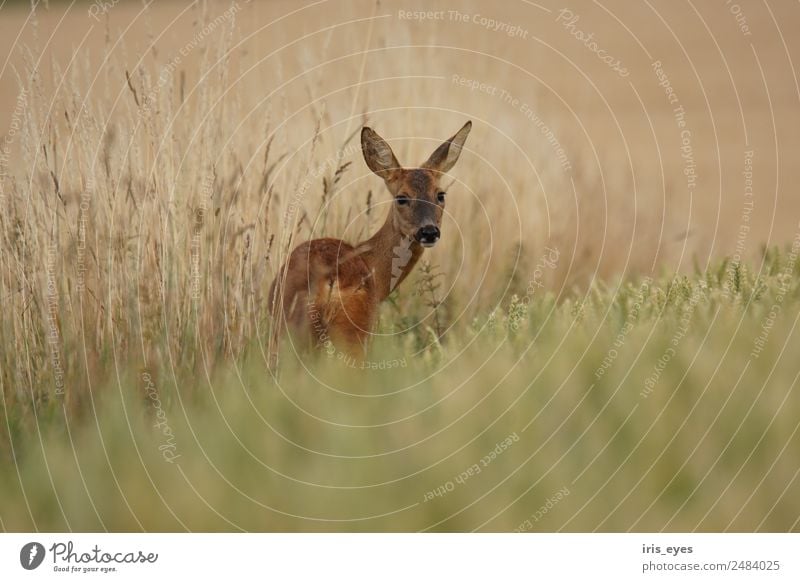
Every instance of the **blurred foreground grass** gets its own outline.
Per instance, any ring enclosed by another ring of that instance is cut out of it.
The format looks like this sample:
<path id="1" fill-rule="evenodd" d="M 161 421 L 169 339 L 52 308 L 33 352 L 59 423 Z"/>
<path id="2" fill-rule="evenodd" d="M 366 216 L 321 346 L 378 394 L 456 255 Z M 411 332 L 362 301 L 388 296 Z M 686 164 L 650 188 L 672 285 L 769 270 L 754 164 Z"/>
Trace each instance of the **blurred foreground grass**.
<path id="1" fill-rule="evenodd" d="M 800 291 L 796 246 L 791 253 L 766 252 L 758 270 L 727 262 L 691 277 L 644 279 L 561 298 L 543 294 L 514 299 L 507 307 L 444 335 L 441 343 L 425 341 L 433 330 L 422 326 L 377 343 L 370 357 L 392 369 L 351 369 L 334 356 L 285 353 L 278 383 L 267 372 L 258 341 L 236 359 L 207 371 L 202 353 L 192 362 L 166 356 L 146 366 L 111 358 L 103 362 L 111 373 L 100 382 L 68 373 L 65 383 L 83 382 L 83 396 L 67 405 L 52 393 L 52 377 L 39 377 L 43 389 L 34 397 L 4 384 L 3 428 L 0 432 L 0 519 L 5 530 L 288 530 L 292 531 L 417 530 L 797 531 L 800 514 L 800 395 L 798 391 Z"/>

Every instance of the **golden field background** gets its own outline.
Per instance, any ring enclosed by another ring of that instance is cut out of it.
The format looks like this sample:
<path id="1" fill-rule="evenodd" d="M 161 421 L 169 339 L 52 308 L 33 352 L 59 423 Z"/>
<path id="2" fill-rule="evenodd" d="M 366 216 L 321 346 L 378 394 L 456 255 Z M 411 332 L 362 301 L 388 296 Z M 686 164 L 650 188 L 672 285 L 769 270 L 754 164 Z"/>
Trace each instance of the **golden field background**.
<path id="1" fill-rule="evenodd" d="M 4 135 L 1 182 L 0 335 L 4 414 L 1 525 L 9 529 L 340 529 L 797 530 L 796 346 L 797 270 L 791 247 L 800 229 L 797 197 L 800 99 L 795 64 L 800 56 L 790 28 L 800 15 L 798 3 L 571 3 L 574 28 L 566 29 L 557 3 L 343 2 L 123 2 L 53 2 L 32 12 L 23 2 L 0 7 L 0 133 Z M 381 223 L 391 200 L 364 164 L 354 136 L 366 122 L 389 141 L 403 164 L 417 164 L 470 118 L 474 127 L 452 176 L 442 241 L 424 256 L 429 262 L 384 305 L 372 362 L 404 362 L 402 369 L 354 370 L 287 349 L 278 379 L 262 366 L 270 319 L 264 295 L 290 247 L 315 235 L 363 239 Z M 487 472 L 433 503 L 424 496 L 474 464 L 512 433 L 521 437 Z M 640 391 L 685 320 L 691 324 L 651 399 Z M 646 304 L 608 375 L 595 375 L 638 302 Z M 149 421 L 163 409 L 183 459 L 176 465 L 162 459 L 163 436 Z M 763 359 L 751 354 L 774 302 L 786 300 Z M 622 77 L 569 31 L 587 33 L 629 73 Z M 572 492 L 545 521 L 520 526 L 565 486 Z M 686 114 L 679 129 L 655 61 Z M 419 21 L 404 14 L 442 9 L 442 19 Z M 638 300 L 636 291 L 647 276 L 656 281 Z M 481 24 L 483 16 L 503 25 L 496 31 Z"/>
<path id="2" fill-rule="evenodd" d="M 452 133 L 466 117 L 477 121 L 469 146 L 476 157 L 463 160 L 455 176 L 474 191 L 461 197 L 486 203 L 486 222 L 513 226 L 515 234 L 545 238 L 584 211 L 592 218 L 581 225 L 588 241 L 574 249 L 575 262 L 610 263 L 619 271 L 635 240 L 659 248 L 657 259 L 686 264 L 695 251 L 701 260 L 734 253 L 741 225 L 744 150 L 753 150 L 755 205 L 745 247 L 752 253 L 762 244 L 790 241 L 796 229 L 797 206 L 790 186 L 797 181 L 798 123 L 797 49 L 779 24 L 794 22 L 798 6 L 787 1 L 740 7 L 752 36 L 744 36 L 726 3 L 582 3 L 570 8 L 580 19 L 577 28 L 594 34 L 602 48 L 621 60 L 631 75 L 622 79 L 555 21 L 561 4 L 509 2 L 488 7 L 466 2 L 455 9 L 521 27 L 528 35 L 525 39 L 450 20 L 422 22 L 398 18 L 398 11 L 454 9 L 448 4 L 401 2 L 304 3 L 272 1 L 239 3 L 234 32 L 218 29 L 184 57 L 179 54 L 197 33 L 198 23 L 223 13 L 230 4 L 210 2 L 206 10 L 179 2 L 157 2 L 144 11 L 140 3 L 121 1 L 95 19 L 89 16 L 90 3 L 55 2 L 38 16 L 39 35 L 22 2 L 3 7 L 1 53 L 8 56 L 0 96 L 3 111 L 13 111 L 18 88 L 12 67 L 22 71 L 22 46 L 41 47 L 40 71 L 44 86 L 51 88 L 54 57 L 64 92 L 74 74 L 84 78 L 76 92 L 99 109 L 100 119 L 132 110 L 123 71 L 145 71 L 153 77 L 176 58 L 186 77 L 187 104 L 176 113 L 178 127 L 194 114 L 191 100 L 204 90 L 217 91 L 242 110 L 224 131 L 235 137 L 227 147 L 241 146 L 241 163 L 253 165 L 263 149 L 269 119 L 287 152 L 308 141 L 318 116 L 324 114 L 322 148 L 338 145 L 367 111 L 371 123 L 387 137 L 399 141 L 402 160 L 420 161 L 435 140 Z M 680 136 L 651 63 L 660 60 L 686 112 L 698 168 L 698 184 L 690 201 L 681 172 Z M 453 84 L 453 74 L 505 90 L 531 107 L 565 145 L 574 170 L 569 177 L 560 171 L 553 151 L 527 118 L 500 99 Z M 361 202 L 367 188 L 379 189 L 358 156 L 351 156 L 350 186 L 339 206 Z M 598 226 L 615 235 L 607 244 L 601 261 L 593 232 Z M 208 88 L 222 68 L 229 69 L 225 87 Z M 219 46 L 232 34 L 224 64 L 217 64 Z M 303 159 L 295 155 L 284 172 L 299 171 Z M 241 122 L 266 132 L 243 135 Z M 469 171 L 480 169 L 481 183 L 466 180 Z M 0 131 L 8 128 L 10 115 L 2 116 Z M 576 179 L 577 196 L 571 192 L 568 177 Z M 178 78 L 164 93 L 178 90 Z M 642 222 L 631 221 L 635 207 Z M 688 230 L 691 234 L 684 245 L 680 237 Z M 208 153 L 216 161 L 220 150 Z"/>

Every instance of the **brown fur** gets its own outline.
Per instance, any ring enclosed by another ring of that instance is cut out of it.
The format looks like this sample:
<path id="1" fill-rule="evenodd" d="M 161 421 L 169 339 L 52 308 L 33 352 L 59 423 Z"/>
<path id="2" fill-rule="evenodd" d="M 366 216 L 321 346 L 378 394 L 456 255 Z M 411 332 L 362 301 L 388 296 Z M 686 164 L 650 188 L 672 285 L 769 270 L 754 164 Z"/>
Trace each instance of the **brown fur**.
<path id="1" fill-rule="evenodd" d="M 277 354 L 277 340 L 284 325 L 300 343 L 321 346 L 329 350 L 332 345 L 355 356 L 363 356 L 367 347 L 369 336 L 376 322 L 378 305 L 407 277 L 421 256 L 424 247 L 414 238 L 421 226 L 432 225 L 440 227 L 444 204 L 438 200 L 440 178 L 456 161 L 471 126 L 469 121 L 457 134 L 440 146 L 421 168 L 402 169 L 389 146 L 370 128 L 362 130 L 362 146 L 367 166 L 384 179 L 388 190 L 395 197 L 408 197 L 408 204 L 394 204 L 384 224 L 373 237 L 355 246 L 339 239 L 325 238 L 308 241 L 296 247 L 271 286 L 269 298 L 275 321 L 270 350 L 273 359 Z"/>
<path id="2" fill-rule="evenodd" d="M 366 338 L 374 323 L 375 309 L 375 283 L 369 265 L 356 251 L 354 247 L 343 241 L 331 238 L 324 238 L 305 242 L 296 248 L 272 285 L 269 298 L 271 305 L 275 305 L 284 316 L 286 322 L 299 341 L 323 344 L 329 339 L 335 343 L 343 343 L 351 353 L 366 344 Z M 283 290 L 282 297 L 276 296 L 279 288 Z"/>

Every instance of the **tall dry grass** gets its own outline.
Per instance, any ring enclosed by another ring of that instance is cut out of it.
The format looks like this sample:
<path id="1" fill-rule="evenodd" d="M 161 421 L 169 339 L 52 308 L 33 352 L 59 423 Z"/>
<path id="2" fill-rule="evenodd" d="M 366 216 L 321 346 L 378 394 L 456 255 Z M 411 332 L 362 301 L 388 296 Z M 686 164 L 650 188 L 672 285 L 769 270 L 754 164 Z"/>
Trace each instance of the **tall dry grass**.
<path id="1" fill-rule="evenodd" d="M 292 246 L 310 237 L 335 236 L 359 241 L 375 230 L 388 210 L 388 195 L 363 163 L 355 136 L 362 125 L 369 122 L 393 144 L 403 164 L 417 164 L 469 116 L 477 124 L 452 178 L 443 241 L 426 259 L 443 275 L 439 298 L 427 301 L 408 283 L 386 309 L 383 327 L 396 329 L 395 321 L 428 321 L 436 304 L 439 329 L 463 328 L 475 318 L 524 294 L 545 248 L 558 249 L 560 260 L 542 275 L 548 288 L 558 290 L 625 273 L 648 272 L 668 259 L 672 249 L 656 233 L 676 234 L 664 222 L 663 202 L 654 191 L 637 190 L 638 208 L 630 207 L 630 174 L 599 175 L 599 155 L 549 115 L 553 134 L 570 152 L 570 172 L 558 164 L 546 134 L 524 118 L 513 129 L 496 125 L 497 98 L 458 87 L 449 77 L 464 70 L 463 55 L 429 47 L 382 52 L 389 45 L 415 42 L 397 33 L 385 18 L 366 22 L 364 6 L 352 8 L 352 28 L 331 28 L 296 49 L 261 56 L 258 41 L 239 29 L 251 6 L 202 4 L 188 12 L 194 24 L 180 36 L 188 42 L 166 51 L 158 44 L 134 46 L 107 33 L 103 53 L 45 60 L 36 45 L 19 48 L 25 62 L 17 77 L 23 106 L 13 176 L 5 182 L 0 263 L 4 312 L 2 327 L 4 393 L 13 398 L 48 398 L 42 378 L 63 372 L 66 402 L 79 403 L 94 383 L 122 363 L 188 366 L 199 374 L 264 338 L 271 322 L 264 298 L 272 277 Z M 502 82 L 534 105 L 540 98 L 511 70 Z M 614 215 L 614 220 L 601 225 L 599 215 Z"/>

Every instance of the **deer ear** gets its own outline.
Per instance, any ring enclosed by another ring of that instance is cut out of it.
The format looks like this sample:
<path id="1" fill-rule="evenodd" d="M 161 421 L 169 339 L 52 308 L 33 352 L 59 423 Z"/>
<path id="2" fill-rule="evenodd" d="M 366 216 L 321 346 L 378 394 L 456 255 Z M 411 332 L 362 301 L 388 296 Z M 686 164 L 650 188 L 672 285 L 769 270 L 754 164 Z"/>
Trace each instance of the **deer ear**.
<path id="1" fill-rule="evenodd" d="M 471 129 L 472 124 L 469 120 L 456 134 L 437 148 L 430 157 L 423 165 L 423 168 L 435 170 L 441 172 L 447 172 L 454 166 L 460 155 L 462 148 Z"/>
<path id="2" fill-rule="evenodd" d="M 362 130 L 361 135 L 361 141 L 364 158 L 369 168 L 381 177 L 385 179 L 392 170 L 399 169 L 400 165 L 397 160 L 391 148 L 375 131 L 370 128 L 365 126 Z"/>

